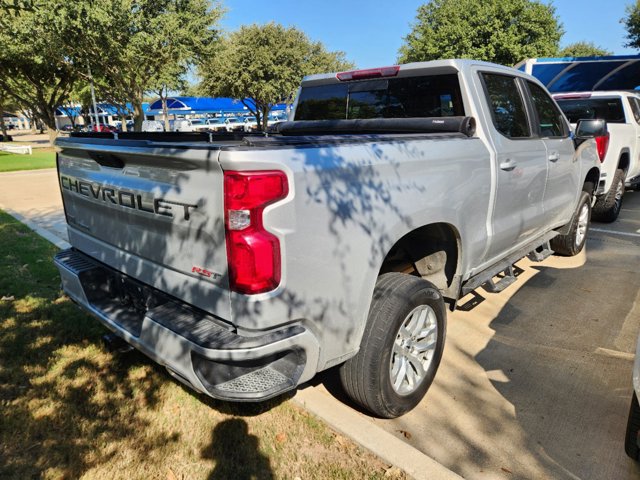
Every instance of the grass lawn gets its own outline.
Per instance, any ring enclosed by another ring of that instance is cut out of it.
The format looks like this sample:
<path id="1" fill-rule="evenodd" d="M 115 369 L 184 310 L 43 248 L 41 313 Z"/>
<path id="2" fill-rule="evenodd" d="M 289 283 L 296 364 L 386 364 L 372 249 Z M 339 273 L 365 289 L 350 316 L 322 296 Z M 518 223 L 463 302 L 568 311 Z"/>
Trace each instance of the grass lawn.
<path id="1" fill-rule="evenodd" d="M 233 404 L 215 401 L 186 389 L 170 378 L 164 370 L 139 353 L 111 354 L 101 345 L 100 338 L 106 331 L 98 322 L 80 311 L 59 289 L 59 277 L 51 259 L 57 249 L 0 210 L 0 439 L 0 479 L 77 479 L 276 479 L 347 479 L 406 478 L 396 469 L 392 469 L 288 400 L 281 398 L 265 404 Z"/>
<path id="2" fill-rule="evenodd" d="M 29 155 L 7 153 L 7 152 L 0 151 L 0 172 L 16 171 L 21 170 L 31 170 L 47 168 L 53 168 L 56 166 L 55 161 L 55 150 L 52 148 L 39 148 L 37 149 L 33 149 L 33 154 Z"/>

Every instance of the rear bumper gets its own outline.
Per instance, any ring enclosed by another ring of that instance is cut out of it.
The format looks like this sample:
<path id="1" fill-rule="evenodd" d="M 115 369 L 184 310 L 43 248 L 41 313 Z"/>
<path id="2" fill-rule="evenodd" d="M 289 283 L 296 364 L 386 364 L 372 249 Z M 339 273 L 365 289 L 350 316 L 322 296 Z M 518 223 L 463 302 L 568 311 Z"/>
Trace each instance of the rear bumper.
<path id="1" fill-rule="evenodd" d="M 249 337 L 238 335 L 232 325 L 128 277 L 76 250 L 70 248 L 55 255 L 55 263 L 60 272 L 64 291 L 76 302 L 97 318 L 113 332 L 163 366 L 175 377 L 195 390 L 219 399 L 237 401 L 255 401 L 269 399 L 295 387 L 315 376 L 318 361 L 319 345 L 314 335 L 301 325 L 295 325 Z"/>

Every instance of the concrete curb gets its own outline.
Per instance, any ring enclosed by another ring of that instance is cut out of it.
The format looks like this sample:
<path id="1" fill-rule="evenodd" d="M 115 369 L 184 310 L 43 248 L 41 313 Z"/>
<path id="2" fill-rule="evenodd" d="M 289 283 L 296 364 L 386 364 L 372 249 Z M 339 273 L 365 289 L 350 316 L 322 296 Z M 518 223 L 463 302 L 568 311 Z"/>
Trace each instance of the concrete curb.
<path id="1" fill-rule="evenodd" d="M 443 480 L 459 480 L 463 478 L 420 451 L 370 422 L 362 415 L 354 411 L 331 396 L 314 387 L 302 387 L 297 392 L 293 400 L 307 410 L 323 420 L 334 429 L 345 435 L 371 452 L 384 461 L 399 468 L 416 479 Z"/>
<path id="2" fill-rule="evenodd" d="M 0 206 L 0 208 L 13 217 L 50 242 L 60 249 L 66 249 L 72 247 L 69 243 L 47 230 L 39 226 L 35 223 L 27 219 L 20 214 L 5 206 Z"/>

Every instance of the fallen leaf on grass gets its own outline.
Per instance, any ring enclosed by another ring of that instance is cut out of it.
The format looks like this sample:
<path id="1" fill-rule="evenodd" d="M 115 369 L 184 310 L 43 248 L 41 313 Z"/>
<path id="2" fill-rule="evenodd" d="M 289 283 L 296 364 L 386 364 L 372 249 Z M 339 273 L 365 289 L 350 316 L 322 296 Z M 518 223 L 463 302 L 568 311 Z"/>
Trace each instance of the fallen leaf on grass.
<path id="1" fill-rule="evenodd" d="M 167 475 L 167 480 L 178 480 L 178 478 L 171 468 L 168 468 Z"/>
<path id="2" fill-rule="evenodd" d="M 335 434 L 335 440 L 339 445 L 344 447 L 347 443 L 346 440 L 343 436 Z"/>
<path id="3" fill-rule="evenodd" d="M 402 471 L 397 467 L 392 466 L 385 471 L 384 476 L 387 477 L 391 477 L 393 478 L 400 477 L 402 473 Z"/>

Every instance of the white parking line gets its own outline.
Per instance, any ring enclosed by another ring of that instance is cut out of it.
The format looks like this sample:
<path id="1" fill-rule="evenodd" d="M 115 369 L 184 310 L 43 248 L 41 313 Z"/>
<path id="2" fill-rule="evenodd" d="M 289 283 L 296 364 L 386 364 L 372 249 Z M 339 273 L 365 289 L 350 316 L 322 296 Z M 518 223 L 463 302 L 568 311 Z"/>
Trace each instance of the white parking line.
<path id="1" fill-rule="evenodd" d="M 591 227 L 589 231 L 597 232 L 613 234 L 614 235 L 627 236 L 640 238 L 640 233 L 633 233 L 610 230 L 595 228 Z"/>

